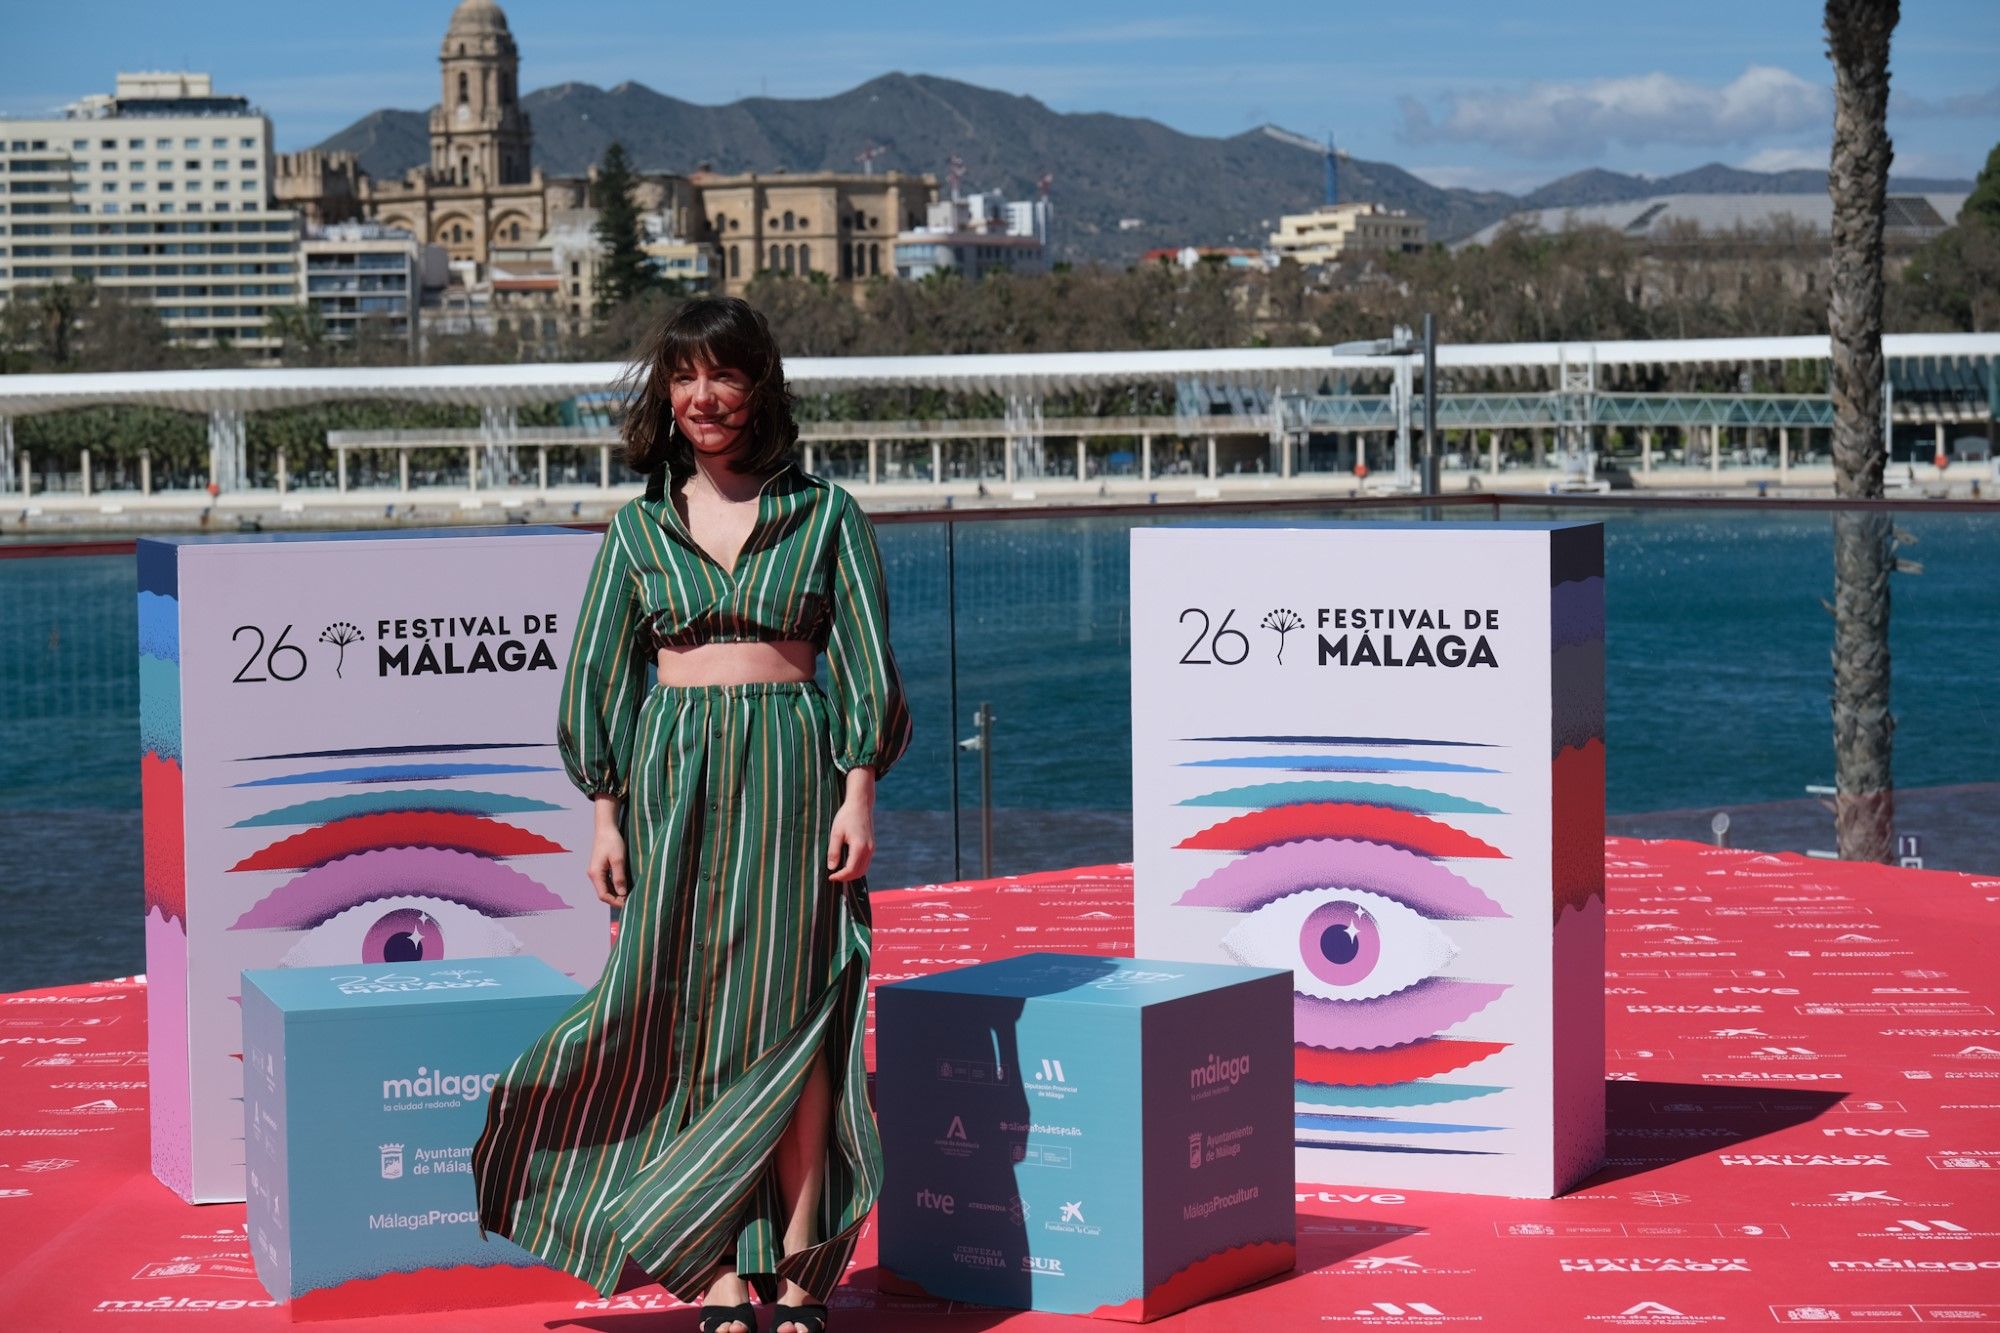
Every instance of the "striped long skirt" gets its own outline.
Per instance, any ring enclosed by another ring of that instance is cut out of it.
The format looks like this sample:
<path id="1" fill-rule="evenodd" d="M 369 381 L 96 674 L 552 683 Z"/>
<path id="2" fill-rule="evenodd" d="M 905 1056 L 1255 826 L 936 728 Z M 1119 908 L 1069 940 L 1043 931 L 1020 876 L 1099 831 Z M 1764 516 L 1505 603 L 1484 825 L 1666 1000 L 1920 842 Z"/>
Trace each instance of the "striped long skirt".
<path id="1" fill-rule="evenodd" d="M 769 1301 L 783 1276 L 822 1300 L 842 1276 L 881 1181 L 881 1147 L 867 1101 L 862 1043 L 870 933 L 865 881 L 830 882 L 825 867 L 827 836 L 844 787 L 830 750 L 827 699 L 814 682 L 652 688 L 642 706 L 628 780 L 626 818 L 629 894 L 617 940 L 600 980 L 511 1065 L 494 1090 L 473 1159 L 480 1225 L 611 1294 L 628 1255 L 679 1299 L 693 1299 L 720 1264 L 732 1264 Z M 833 1087 L 832 1114 L 814 1246 L 782 1258 L 784 1223 L 774 1157 L 815 1060 L 824 1055 Z"/>

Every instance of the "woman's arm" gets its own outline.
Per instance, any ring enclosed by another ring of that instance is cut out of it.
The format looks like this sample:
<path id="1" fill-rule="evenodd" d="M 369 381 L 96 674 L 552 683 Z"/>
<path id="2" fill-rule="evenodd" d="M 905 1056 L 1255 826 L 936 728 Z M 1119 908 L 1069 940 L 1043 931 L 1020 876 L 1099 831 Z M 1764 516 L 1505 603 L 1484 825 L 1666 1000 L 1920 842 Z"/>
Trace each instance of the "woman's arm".
<path id="1" fill-rule="evenodd" d="M 585 795 L 623 798 L 638 707 L 646 688 L 651 655 L 639 632 L 643 618 L 631 562 L 615 520 L 599 549 L 588 578 L 575 625 L 558 705 L 557 742 L 569 779 Z"/>
<path id="2" fill-rule="evenodd" d="M 588 873 L 599 898 L 613 905 L 622 905 L 628 885 L 621 819 L 639 704 L 649 683 L 652 664 L 632 563 L 615 518 L 592 565 L 575 626 L 558 705 L 557 745 L 570 781 L 594 803 L 594 833 Z"/>
<path id="3" fill-rule="evenodd" d="M 858 505 L 842 491 L 832 577 L 832 615 L 827 654 L 834 708 L 834 761 L 843 774 L 844 799 L 830 832 L 827 865 L 835 881 L 855 880 L 864 876 L 875 846 L 872 820 L 876 783 L 909 746 L 913 726 L 890 644 L 886 587 L 872 525 Z"/>
<path id="4" fill-rule="evenodd" d="M 908 748 L 912 732 L 911 718 L 890 643 L 888 597 L 873 527 L 860 507 L 842 491 L 831 587 L 831 624 L 826 652 L 835 709 L 834 758 L 844 776 L 865 765 L 879 780 Z"/>

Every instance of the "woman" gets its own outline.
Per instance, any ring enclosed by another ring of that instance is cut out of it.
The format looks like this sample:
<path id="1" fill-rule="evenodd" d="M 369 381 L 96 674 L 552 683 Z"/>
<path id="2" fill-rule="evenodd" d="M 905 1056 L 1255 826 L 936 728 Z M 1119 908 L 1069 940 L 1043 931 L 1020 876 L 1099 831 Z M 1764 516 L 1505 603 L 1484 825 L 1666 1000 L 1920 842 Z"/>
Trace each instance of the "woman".
<path id="1" fill-rule="evenodd" d="M 762 317 L 741 300 L 704 297 L 682 306 L 653 337 L 623 427 L 630 463 L 651 477 L 645 494 L 615 514 L 587 584 L 562 692 L 557 739 L 571 780 L 596 803 L 589 873 L 602 899 L 624 909 L 618 940 L 600 980 L 500 1080 L 473 1156 L 481 1224 L 610 1294 L 628 1255 L 679 1298 L 704 1290 L 702 1333 L 754 1333 L 749 1289 L 778 1306 L 774 1333 L 816 1333 L 881 1181 L 881 1150 L 866 1098 L 862 1040 L 870 935 L 866 885 L 875 783 L 908 746 L 911 724 L 890 647 L 880 562 L 870 522 L 849 495 L 792 462 L 797 432 L 776 346 Z M 826 652 L 831 698 L 813 682 L 818 651 Z"/>

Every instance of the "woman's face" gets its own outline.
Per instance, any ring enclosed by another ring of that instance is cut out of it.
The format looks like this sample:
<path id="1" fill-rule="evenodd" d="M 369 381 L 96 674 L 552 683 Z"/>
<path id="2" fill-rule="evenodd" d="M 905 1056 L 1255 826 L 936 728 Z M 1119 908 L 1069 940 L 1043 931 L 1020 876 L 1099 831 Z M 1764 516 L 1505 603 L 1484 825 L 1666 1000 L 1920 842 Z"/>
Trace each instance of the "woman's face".
<path id="1" fill-rule="evenodd" d="M 741 440 L 749 414 L 747 408 L 751 387 L 750 378 L 738 369 L 692 364 L 678 367 L 671 373 L 669 386 L 672 411 L 680 431 L 698 457 L 720 457 L 728 454 Z"/>

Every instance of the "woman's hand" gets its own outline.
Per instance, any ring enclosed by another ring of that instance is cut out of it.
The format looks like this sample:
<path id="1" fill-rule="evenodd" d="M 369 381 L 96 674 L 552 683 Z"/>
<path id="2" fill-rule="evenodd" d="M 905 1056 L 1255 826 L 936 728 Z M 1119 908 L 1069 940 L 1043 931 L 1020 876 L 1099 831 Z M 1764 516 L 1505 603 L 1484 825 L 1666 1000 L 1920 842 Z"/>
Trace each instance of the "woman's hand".
<path id="1" fill-rule="evenodd" d="M 629 891 L 625 841 L 620 830 L 617 798 L 599 797 L 596 803 L 596 817 L 587 875 L 600 900 L 614 907 L 624 907 Z"/>
<path id="2" fill-rule="evenodd" d="M 875 848 L 873 827 L 874 775 L 872 768 L 858 766 L 847 774 L 845 799 L 836 813 L 830 829 L 826 863 L 830 879 L 837 882 L 848 882 L 861 878 L 866 872 Z"/>

